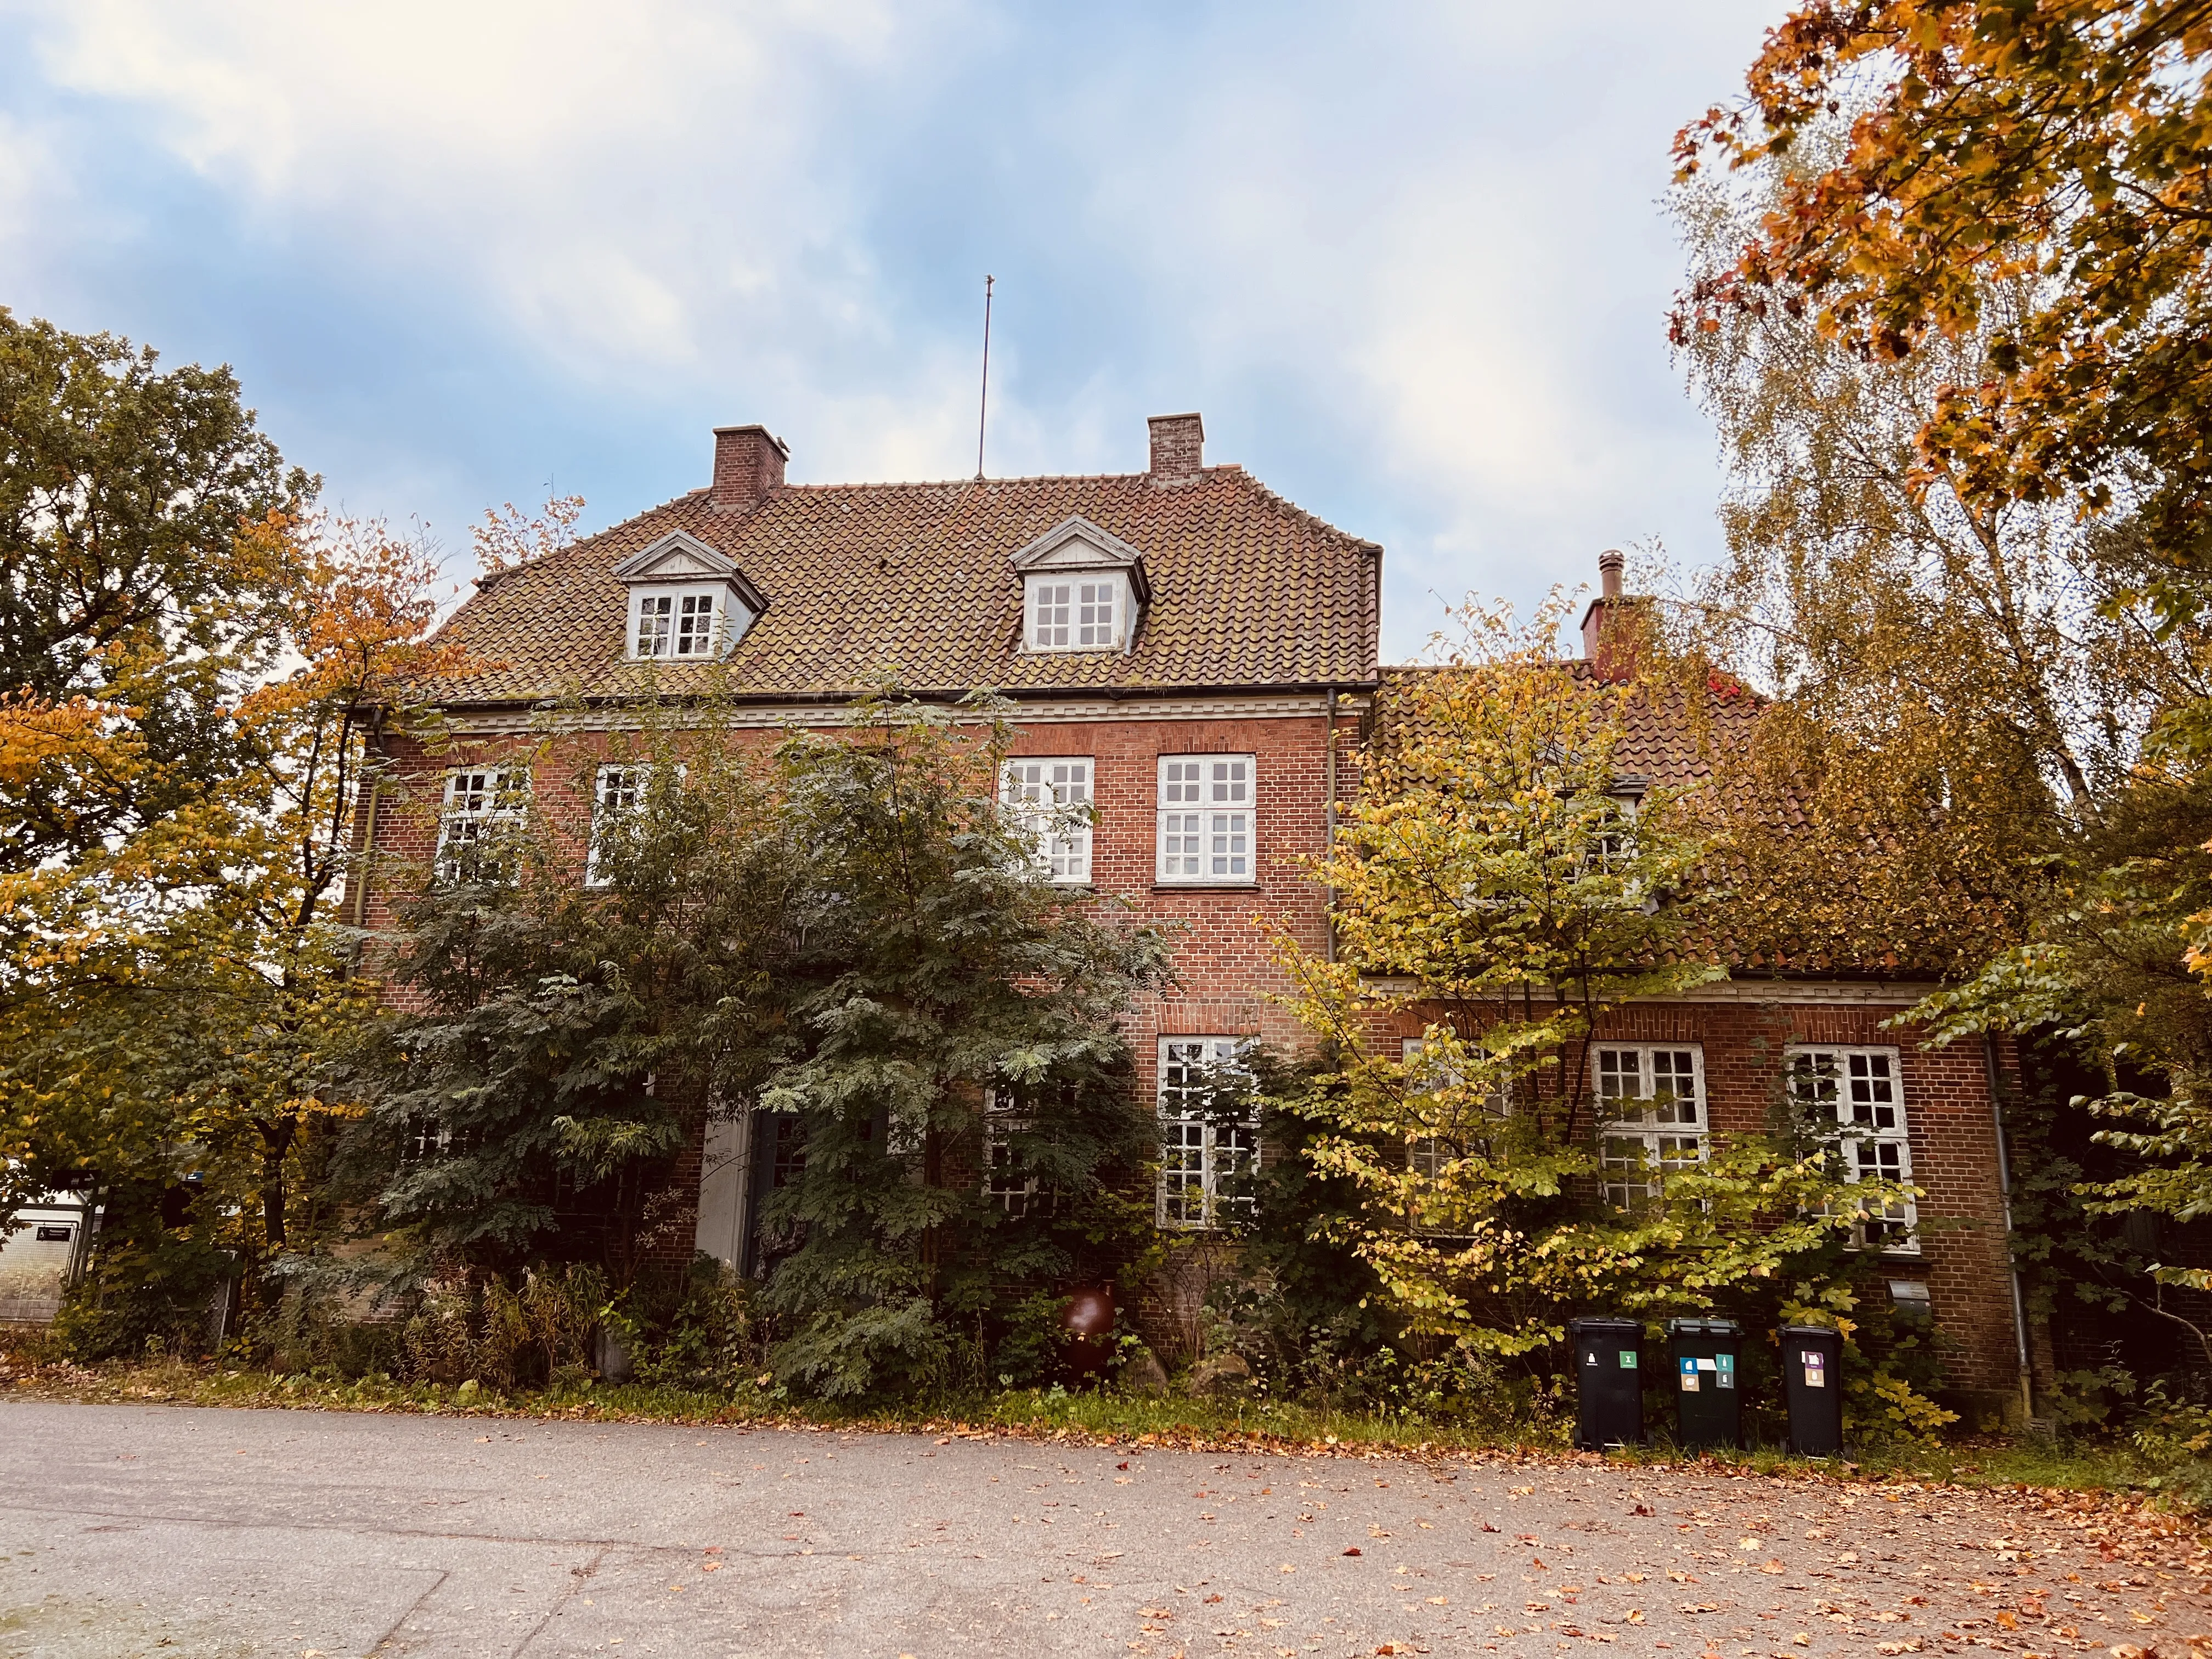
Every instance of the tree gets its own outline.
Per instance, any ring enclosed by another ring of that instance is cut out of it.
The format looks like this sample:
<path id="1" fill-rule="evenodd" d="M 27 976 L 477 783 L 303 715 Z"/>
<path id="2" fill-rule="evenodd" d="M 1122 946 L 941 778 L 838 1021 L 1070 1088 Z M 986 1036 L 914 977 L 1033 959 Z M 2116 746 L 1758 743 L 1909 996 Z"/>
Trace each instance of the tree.
<path id="1" fill-rule="evenodd" d="M 1558 597 L 1523 630 L 1501 613 L 1463 612 L 1468 641 L 1450 665 L 1415 680 L 1365 762 L 1361 794 L 1319 873 L 1340 896 L 1335 959 L 1289 951 L 1300 1016 L 1337 1058 L 1336 1072 L 1308 1106 L 1332 1132 L 1309 1153 L 1322 1170 L 1350 1178 L 1364 1199 L 1353 1240 L 1413 1329 L 1474 1353 L 1522 1354 L 1560 1340 L 1566 1315 L 1598 1305 L 1650 1316 L 1713 1309 L 1742 1286 L 1770 1284 L 1800 1308 L 1850 1309 L 1840 1252 L 1859 1216 L 1895 1198 L 1887 1188 L 1846 1186 L 1828 1135 L 1795 1123 L 1776 1136 L 1711 1137 L 1709 1157 L 1683 1157 L 1699 1139 L 1623 1128 L 1620 1121 L 1684 1121 L 1672 1091 L 1632 1089 L 1599 1111 L 1589 1038 L 1604 1012 L 1634 997 L 1669 994 L 1725 975 L 1702 930 L 1701 860 L 1679 798 L 1653 790 L 1632 816 L 1623 808 L 1616 751 L 1637 690 L 1588 678 L 1549 655 L 1561 612 Z M 1376 1046 L 1376 1015 L 1410 1007 L 1428 1018 L 1419 1051 L 1401 1057 Z"/>
<path id="2" fill-rule="evenodd" d="M 1966 500 L 2012 504 L 2081 496 L 2094 512 L 2131 512 L 2153 561 L 2151 586 L 2170 616 L 2195 611 L 2207 551 L 2204 506 L 2212 477 L 2212 356 L 2207 354 L 2212 190 L 2212 4 L 2185 0 L 1809 0 L 1769 34 L 1737 106 L 1713 110 L 1677 137 L 1677 158 L 1686 176 L 1714 160 L 1771 177 L 1777 198 L 1733 259 L 1701 275 L 1674 313 L 1678 343 L 1735 313 L 1803 309 L 1826 336 L 1873 360 L 1894 361 L 1958 340 L 1984 339 L 1974 370 L 1942 383 L 1916 443 L 1924 465 L 1951 473 Z"/>
<path id="3" fill-rule="evenodd" d="M 372 526 L 269 518 L 236 526 L 234 562 L 281 573 L 252 653 L 223 676 L 236 701 L 209 715 L 228 758 L 141 823 L 115 823 L 100 842 L 8 878 L 0 914 L 1 1122 L 9 1132 L 9 1204 L 47 1185 L 86 1185 L 108 1211 L 95 1301 L 111 1281 L 129 1290 L 171 1277 L 148 1262 L 181 1248 L 192 1264 L 175 1296 L 189 1302 L 222 1250 L 243 1256 L 248 1276 L 292 1243 L 289 1203 L 301 1135 L 326 1111 L 314 1081 L 331 1048 L 373 1010 L 368 989 L 353 979 L 350 932 L 335 906 L 351 864 L 355 809 L 377 775 L 362 708 L 372 699 L 395 704 L 398 683 L 453 659 L 426 639 L 436 617 L 431 556 Z M 135 744 L 128 717 L 109 717 L 75 754 Z M 149 1206 L 178 1191 L 198 1191 L 185 1243 L 170 1238 L 185 1217 L 173 1197 L 163 1221 Z M 124 1337 L 159 1310 L 112 1310 Z"/>
<path id="4" fill-rule="evenodd" d="M 2051 860 L 2134 783 L 2156 719 L 2203 693 L 2201 643 L 2194 629 L 2162 631 L 2131 592 L 2142 568 L 2126 550 L 2127 532 L 2096 518 L 2083 494 L 2027 500 L 1973 492 L 1954 470 L 1925 462 L 1916 445 L 1946 386 L 1984 379 L 1997 340 L 2026 301 L 2019 283 L 1984 295 L 1977 331 L 1930 339 L 1901 361 L 1865 356 L 1832 338 L 1801 306 L 1722 311 L 1677 347 L 1695 395 L 1718 427 L 1731 479 L 1720 510 L 1728 555 L 1686 604 L 1662 605 L 1652 621 L 1675 670 L 1698 682 L 1714 666 L 1765 690 L 1771 701 L 1735 770 L 1731 810 L 1808 820 L 1798 834 L 1741 840 L 1747 896 L 1786 896 L 1759 935 L 1802 959 L 1895 963 L 1955 975 L 2018 939 Z M 1782 210 L 1785 189 L 1759 198 L 1695 185 L 1675 198 L 1698 283 L 1728 267 L 1751 226 Z"/>
<path id="5" fill-rule="evenodd" d="M 2039 1300 L 2172 1311 L 2150 1267 L 2116 1218 L 2142 1205 L 2187 1217 L 2212 1202 L 2202 1179 L 2212 1139 L 2186 1151 L 2212 1053 L 2212 1009 L 2185 954 L 2194 917 L 2207 910 L 2212 819 L 2202 777 L 2208 665 L 2205 632 L 2194 616 L 2162 617 L 2154 599 L 2162 568 L 2148 526 L 2080 479 L 1979 473 L 1929 443 L 1953 389 L 2002 383 L 2014 337 L 2048 300 L 2046 277 L 1963 261 L 1949 325 L 1922 331 L 1901 354 L 1871 350 L 1820 310 L 1823 291 L 1769 271 L 1758 303 L 1716 305 L 1676 341 L 1694 392 L 1718 426 L 1732 480 L 1722 508 L 1729 556 L 1686 602 L 1659 606 L 1655 672 L 1702 678 L 1716 665 L 1765 689 L 1771 699 L 1747 750 L 1716 751 L 1728 813 L 1799 827 L 1788 836 L 1738 837 L 1735 856 L 1751 934 L 1790 961 L 1891 963 L 1952 982 L 1912 1018 L 1938 1043 L 2008 1033 L 2032 1047 L 2031 1070 L 2102 1117 L 2108 1168 L 2039 1106 L 2014 1125 L 2015 1170 Z M 1810 127 L 1729 188 L 1699 179 L 1677 191 L 1697 295 L 1719 294 L 1738 278 L 1746 248 L 1807 204 L 1808 181 L 1861 163 Z"/>
<path id="6" fill-rule="evenodd" d="M 30 871 L 52 860 L 81 857 L 158 821 L 246 763 L 226 714 L 279 660 L 289 599 L 301 574 L 287 538 L 240 535 L 241 526 L 296 519 L 313 495 L 315 481 L 283 464 L 225 368 L 155 371 L 156 354 L 109 335 L 76 336 L 0 311 L 0 874 Z"/>
<path id="7" fill-rule="evenodd" d="M 380 1185 L 375 1202 L 422 1278 L 465 1270 L 510 1275 L 575 1243 L 574 1212 L 596 1207 L 617 1285 L 630 1280 L 655 1227 L 689 1200 L 665 1188 L 666 1160 L 707 1115 L 754 1111 L 783 1130 L 782 1178 L 763 1206 L 773 1250 L 763 1297 L 783 1330 L 777 1370 L 794 1385 L 836 1398 L 945 1382 L 963 1341 L 975 1359 L 1032 1372 L 1043 1357 L 1036 1326 L 1075 1274 L 1113 1275 L 1139 1212 L 1121 1194 L 1146 1146 L 1118 1017 L 1136 989 L 1164 974 L 1163 941 L 1092 919 L 1090 900 L 1040 878 L 1029 830 L 996 801 L 996 772 L 1009 732 L 986 712 L 945 718 L 889 696 L 862 704 L 849 732 L 789 735 L 765 758 L 731 733 L 711 702 L 659 716 L 615 760 L 645 781 L 634 808 L 600 819 L 586 887 L 577 830 L 535 813 L 446 866 L 408 910 L 390 974 L 416 1006 L 395 1012 L 355 1066 L 350 1085 L 364 1112 L 350 1154 Z"/>

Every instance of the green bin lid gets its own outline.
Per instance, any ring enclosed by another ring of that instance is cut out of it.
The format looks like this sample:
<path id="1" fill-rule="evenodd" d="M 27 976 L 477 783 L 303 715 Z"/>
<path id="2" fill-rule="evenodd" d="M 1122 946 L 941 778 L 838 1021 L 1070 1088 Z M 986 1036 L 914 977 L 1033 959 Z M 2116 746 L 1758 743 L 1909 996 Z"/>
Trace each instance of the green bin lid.
<path id="1" fill-rule="evenodd" d="M 1741 1328 L 1735 1321 L 1719 1318 L 1675 1318 L 1668 1321 L 1666 1328 L 1669 1337 L 1736 1338 L 1742 1334 Z"/>

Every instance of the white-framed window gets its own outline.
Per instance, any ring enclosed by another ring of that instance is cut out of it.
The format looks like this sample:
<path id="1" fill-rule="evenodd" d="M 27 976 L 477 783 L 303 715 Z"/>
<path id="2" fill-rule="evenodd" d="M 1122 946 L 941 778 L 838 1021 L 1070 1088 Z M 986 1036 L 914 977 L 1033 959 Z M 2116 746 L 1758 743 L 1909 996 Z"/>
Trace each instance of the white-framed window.
<path id="1" fill-rule="evenodd" d="M 1001 798 L 1037 839 L 1038 867 L 1054 884 L 1088 885 L 1091 879 L 1093 761 L 1089 757 L 1018 757 L 1005 763 L 1001 781 Z"/>
<path id="2" fill-rule="evenodd" d="M 1215 1115 L 1222 1087 L 1239 1080 L 1244 1040 L 1232 1037 L 1177 1037 L 1160 1039 L 1158 1116 L 1160 1138 L 1160 1166 L 1156 1208 L 1158 1226 L 1186 1229 L 1211 1227 L 1249 1215 L 1254 1201 L 1248 1186 L 1259 1164 L 1258 1127 L 1255 1119 L 1222 1120 Z"/>
<path id="3" fill-rule="evenodd" d="M 1696 1045 L 1605 1044 L 1595 1047 L 1595 1061 L 1601 1189 L 1606 1201 L 1621 1209 L 1635 1208 L 1659 1197 L 1668 1176 L 1705 1161 L 1707 1127 L 1701 1048 Z"/>
<path id="4" fill-rule="evenodd" d="M 1163 884 L 1250 884 L 1257 878 L 1255 835 L 1255 757 L 1250 755 L 1162 756 L 1158 773 L 1157 877 Z"/>
<path id="5" fill-rule="evenodd" d="M 631 658 L 699 661 L 720 657 L 732 641 L 726 639 L 726 587 L 718 584 L 675 587 L 638 586 L 631 590 Z"/>
<path id="6" fill-rule="evenodd" d="M 1030 1116 L 1012 1092 L 995 1089 L 986 1091 L 983 1126 L 981 1190 L 986 1201 L 1000 1204 L 1010 1215 L 1024 1216 L 1036 1197 L 1038 1184 L 1035 1175 L 1022 1170 L 1014 1156 L 1013 1136 L 1031 1127 Z"/>
<path id="7" fill-rule="evenodd" d="M 1790 1098 L 1809 1117 L 1824 1125 L 1831 1121 L 1841 1130 L 1840 1148 L 1849 1180 L 1877 1179 L 1909 1184 L 1911 1167 L 1899 1050 L 1893 1047 L 1792 1046 L 1785 1053 Z M 1854 1241 L 1893 1253 L 1917 1254 L 1916 1206 L 1908 1199 L 1878 1206 L 1863 1206 Z"/>
<path id="8" fill-rule="evenodd" d="M 1407 1146 L 1407 1167 L 1416 1173 L 1433 1182 L 1453 1160 L 1465 1157 L 1482 1137 L 1465 1131 L 1480 1127 L 1462 1124 L 1457 1134 L 1409 1137 Z M 1406 1084 L 1409 1092 L 1427 1093 L 1457 1085 L 1462 1080 L 1455 1070 L 1433 1061 L 1424 1068 L 1420 1061 L 1431 1046 L 1425 1037 L 1407 1037 L 1401 1040 L 1401 1061 L 1407 1069 Z M 1489 1122 L 1501 1121 L 1510 1114 L 1510 1100 L 1500 1092 L 1485 1095 L 1480 1105 L 1483 1118 Z"/>
<path id="9" fill-rule="evenodd" d="M 1115 571 L 1034 573 L 1025 579 L 1025 647 L 1035 652 L 1071 652 L 1119 649 L 1127 642 L 1130 614 L 1127 578 Z"/>
<path id="10" fill-rule="evenodd" d="M 643 802 L 647 768 L 635 763 L 611 763 L 600 766 L 595 775 L 590 842 L 586 874 L 586 885 L 605 885 L 610 879 L 600 867 L 603 838 L 606 832 L 623 817 L 635 812 Z"/>
<path id="11" fill-rule="evenodd" d="M 1608 810 L 1594 833 L 1587 863 L 1591 869 L 1609 873 L 1617 872 L 1632 863 L 1637 853 L 1637 821 L 1640 811 L 1642 795 L 1622 792 L 1608 797 Z"/>
<path id="12" fill-rule="evenodd" d="M 436 1115 L 424 1115 L 410 1119 L 401 1145 L 401 1163 L 405 1165 L 418 1165 L 436 1162 L 452 1154 L 454 1136 L 450 1124 Z"/>
<path id="13" fill-rule="evenodd" d="M 489 767 L 456 769 L 447 775 L 440 821 L 436 857 L 441 864 L 449 864 L 463 848 L 484 842 L 520 824 L 526 816 L 530 795 L 530 774 L 523 769 Z"/>

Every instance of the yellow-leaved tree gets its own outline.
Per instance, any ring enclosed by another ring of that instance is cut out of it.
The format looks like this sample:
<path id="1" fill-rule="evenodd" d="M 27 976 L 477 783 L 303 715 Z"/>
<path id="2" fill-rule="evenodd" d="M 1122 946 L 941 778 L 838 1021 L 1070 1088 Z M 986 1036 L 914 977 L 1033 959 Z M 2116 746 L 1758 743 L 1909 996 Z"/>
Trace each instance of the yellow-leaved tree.
<path id="1" fill-rule="evenodd" d="M 1707 931 L 1710 857 L 1680 796 L 1622 772 L 1621 739 L 1640 693 L 1552 654 L 1565 602 L 1557 593 L 1528 625 L 1474 605 L 1456 614 L 1463 635 L 1447 662 L 1386 686 L 1359 792 L 1316 873 L 1338 894 L 1337 948 L 1332 958 L 1285 945 L 1297 1011 L 1333 1062 L 1320 1087 L 1294 1104 L 1322 1129 L 1308 1154 L 1322 1171 L 1350 1177 L 1362 1201 L 1345 1226 L 1414 1332 L 1474 1354 L 1521 1355 L 1559 1341 L 1571 1316 L 1601 1310 L 1650 1318 L 1707 1311 L 1837 1318 L 1850 1309 L 1846 1251 L 1862 1216 L 1905 1194 L 1883 1184 L 1847 1183 L 1833 1129 L 1778 1121 L 1761 1134 L 1707 1134 L 1694 1100 L 1649 1079 L 1630 1087 L 1594 1074 L 1593 1036 L 1611 1009 L 1726 977 Z M 1389 1036 L 1409 1010 L 1424 1022 L 1417 1043 Z"/>

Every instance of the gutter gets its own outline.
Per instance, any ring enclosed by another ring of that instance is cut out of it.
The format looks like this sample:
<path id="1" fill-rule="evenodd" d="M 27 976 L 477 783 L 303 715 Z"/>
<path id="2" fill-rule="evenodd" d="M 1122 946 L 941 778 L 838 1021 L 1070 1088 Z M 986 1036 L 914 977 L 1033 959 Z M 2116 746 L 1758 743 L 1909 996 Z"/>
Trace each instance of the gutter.
<path id="1" fill-rule="evenodd" d="M 952 703 L 978 690 L 988 690 L 1012 702 L 1091 697 L 1109 702 L 1199 696 L 1316 695 L 1333 696 L 1345 689 L 1370 693 L 1380 689 L 1380 678 L 1346 684 L 1343 682 L 1203 684 L 1170 686 L 1079 685 L 1059 687 L 908 689 L 902 695 L 915 702 Z M 710 692 L 665 692 L 656 695 L 599 695 L 580 699 L 583 706 L 594 708 L 717 701 L 740 707 L 794 707 L 850 704 L 876 694 L 848 690 L 795 692 L 733 692 L 722 696 Z M 445 712 L 530 711 L 561 703 L 562 697 L 545 696 L 524 698 L 460 699 L 434 705 Z"/>

